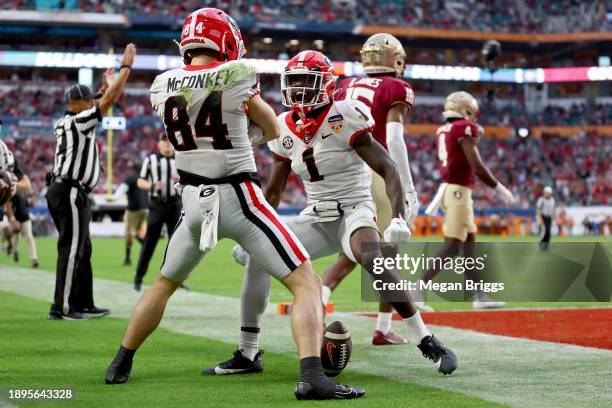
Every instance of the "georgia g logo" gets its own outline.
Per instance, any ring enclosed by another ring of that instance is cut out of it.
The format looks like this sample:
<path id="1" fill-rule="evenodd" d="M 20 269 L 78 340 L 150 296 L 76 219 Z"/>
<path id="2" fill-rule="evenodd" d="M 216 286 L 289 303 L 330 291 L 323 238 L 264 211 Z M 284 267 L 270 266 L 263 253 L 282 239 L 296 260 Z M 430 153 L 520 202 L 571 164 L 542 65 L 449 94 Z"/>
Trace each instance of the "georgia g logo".
<path id="1" fill-rule="evenodd" d="M 293 142 L 291 137 L 289 136 L 285 136 L 282 140 L 282 144 L 284 148 L 289 149 L 291 149 L 293 146 Z"/>
<path id="2" fill-rule="evenodd" d="M 211 195 L 216 191 L 215 187 L 207 187 L 203 189 L 202 189 L 200 193 L 200 197 L 207 197 Z"/>

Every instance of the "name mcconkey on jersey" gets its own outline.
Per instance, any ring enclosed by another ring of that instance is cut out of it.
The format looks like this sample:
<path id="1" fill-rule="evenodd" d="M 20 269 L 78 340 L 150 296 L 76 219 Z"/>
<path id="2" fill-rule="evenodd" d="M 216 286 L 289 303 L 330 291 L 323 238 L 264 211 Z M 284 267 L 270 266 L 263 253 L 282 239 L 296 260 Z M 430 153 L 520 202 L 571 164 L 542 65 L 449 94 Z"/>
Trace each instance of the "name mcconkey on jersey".
<path id="1" fill-rule="evenodd" d="M 224 87 L 236 80 L 238 76 L 238 72 L 233 70 L 218 70 L 220 71 L 206 72 L 188 76 L 178 77 L 174 76 L 167 79 L 166 93 L 180 92 L 179 90 L 187 88 L 210 89 L 219 89 Z"/>

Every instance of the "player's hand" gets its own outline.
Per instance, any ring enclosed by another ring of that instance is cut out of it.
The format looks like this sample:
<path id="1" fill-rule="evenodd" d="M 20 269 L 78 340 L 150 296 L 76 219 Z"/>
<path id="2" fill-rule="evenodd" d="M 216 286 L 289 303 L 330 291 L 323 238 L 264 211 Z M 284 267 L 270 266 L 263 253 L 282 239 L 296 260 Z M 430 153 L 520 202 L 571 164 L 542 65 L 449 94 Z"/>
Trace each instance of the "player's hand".
<path id="1" fill-rule="evenodd" d="M 249 256 L 247 252 L 238 244 L 237 244 L 233 247 L 232 254 L 232 255 L 236 262 L 244 266 L 247 264 Z"/>
<path id="2" fill-rule="evenodd" d="M 12 181 L 11 184 L 10 197 L 13 197 L 17 192 L 17 183 L 14 181 Z"/>
<path id="3" fill-rule="evenodd" d="M 411 225 L 414 221 L 418 214 L 418 209 L 419 211 L 420 204 L 418 200 L 417 193 L 413 190 L 405 193 L 405 199 L 407 206 L 407 210 L 406 221 L 408 225 Z"/>
<path id="4" fill-rule="evenodd" d="M 133 43 L 129 43 L 126 47 L 122 58 L 120 62 L 121 65 L 127 65 L 131 67 L 133 65 L 136 53 L 136 48 L 134 44 Z"/>
<path id="5" fill-rule="evenodd" d="M 504 203 L 508 204 L 512 204 L 514 201 L 514 197 L 512 193 L 502 184 L 498 182 L 498 183 L 495 187 L 496 192 L 498 193 L 504 202 Z"/>
<path id="6" fill-rule="evenodd" d="M 400 217 L 401 218 L 393 218 L 388 228 L 384 231 L 383 238 L 384 242 L 392 243 L 396 243 L 405 242 L 409 240 L 411 236 L 411 232 L 408 225 L 404 219 Z"/>
<path id="7" fill-rule="evenodd" d="M 100 90 L 103 94 L 110 85 L 113 81 L 114 76 L 114 72 L 115 72 L 113 67 L 110 67 L 104 72 L 103 77 L 102 84 Z"/>

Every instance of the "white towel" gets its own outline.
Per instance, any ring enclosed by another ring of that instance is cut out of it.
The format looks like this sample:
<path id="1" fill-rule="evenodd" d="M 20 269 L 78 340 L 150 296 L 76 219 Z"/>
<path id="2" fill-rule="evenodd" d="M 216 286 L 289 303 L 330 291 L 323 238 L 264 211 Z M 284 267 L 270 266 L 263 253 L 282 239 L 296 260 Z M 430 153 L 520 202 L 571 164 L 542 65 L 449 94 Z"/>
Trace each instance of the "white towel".
<path id="1" fill-rule="evenodd" d="M 218 240 L 218 235 L 217 231 L 218 227 L 219 205 L 219 195 L 218 186 L 214 185 L 200 185 L 199 203 L 201 212 L 202 219 L 201 234 L 199 248 L 202 252 L 206 253 L 213 249 L 216 245 Z"/>
<path id="2" fill-rule="evenodd" d="M 436 194 L 426 209 L 425 214 L 429 216 L 433 216 L 437 215 L 440 206 L 446 189 L 449 183 L 442 183 L 439 188 Z"/>

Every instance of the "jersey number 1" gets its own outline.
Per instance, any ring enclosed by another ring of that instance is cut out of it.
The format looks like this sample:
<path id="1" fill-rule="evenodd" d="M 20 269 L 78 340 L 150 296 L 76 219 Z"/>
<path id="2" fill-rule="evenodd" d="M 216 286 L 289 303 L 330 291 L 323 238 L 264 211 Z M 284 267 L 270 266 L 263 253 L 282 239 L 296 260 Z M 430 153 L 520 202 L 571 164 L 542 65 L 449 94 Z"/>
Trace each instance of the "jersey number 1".
<path id="1" fill-rule="evenodd" d="M 212 145 L 214 149 L 222 150 L 231 149 L 232 147 L 231 141 L 227 138 L 228 134 L 227 125 L 222 122 L 222 114 L 221 103 L 222 91 L 214 91 L 204 101 L 200 110 L 197 115 L 194 127 L 195 128 L 196 138 L 203 138 L 208 137 L 212 138 Z M 164 123 L 169 140 L 177 151 L 185 151 L 194 150 L 198 148 L 196 144 L 187 110 L 187 101 L 183 95 L 176 95 L 167 99 L 164 106 Z"/>
<path id="2" fill-rule="evenodd" d="M 310 176 L 310 182 L 315 182 L 324 180 L 324 176 L 320 174 L 315 161 L 314 155 L 314 151 L 312 147 L 311 147 L 303 151 L 302 158 L 306 166 L 308 172 Z"/>

